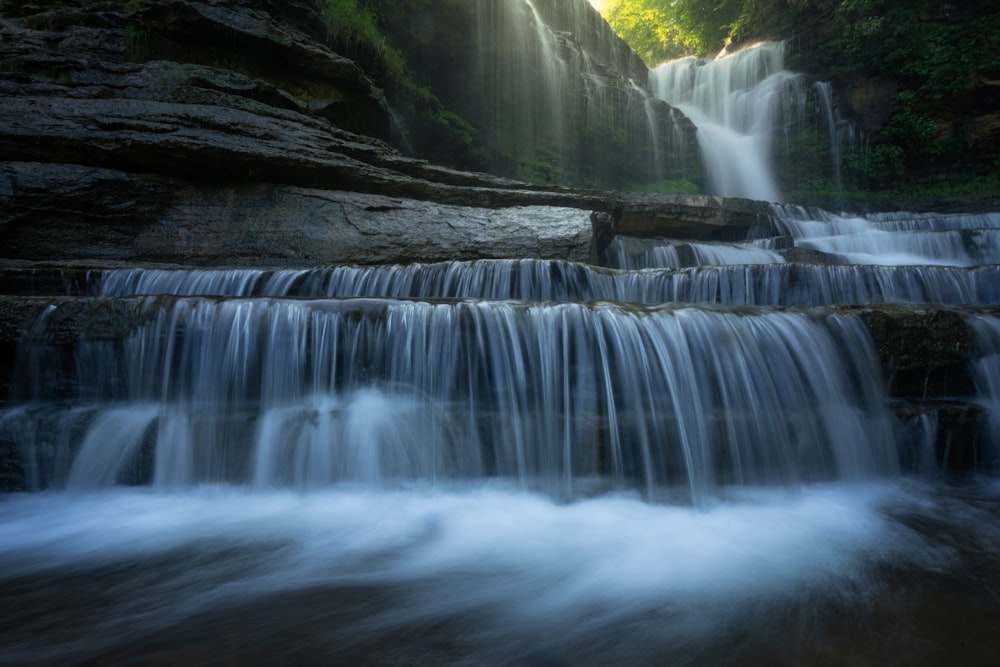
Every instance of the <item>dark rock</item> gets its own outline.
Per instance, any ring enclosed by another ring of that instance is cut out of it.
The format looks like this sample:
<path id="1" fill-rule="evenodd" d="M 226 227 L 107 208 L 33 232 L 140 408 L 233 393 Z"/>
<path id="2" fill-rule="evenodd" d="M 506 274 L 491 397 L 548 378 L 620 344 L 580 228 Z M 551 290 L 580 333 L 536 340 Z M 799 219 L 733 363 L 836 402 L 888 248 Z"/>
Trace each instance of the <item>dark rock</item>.
<path id="1" fill-rule="evenodd" d="M 653 183 L 678 178 L 700 182 L 700 160 L 694 127 L 686 117 L 652 95 L 648 87 L 649 72 L 637 55 L 617 36 L 588 2 L 559 0 L 445 0 L 431 3 L 420 0 L 397 0 L 380 6 L 380 17 L 390 42 L 404 54 L 418 84 L 433 92 L 455 116 L 471 126 L 464 162 L 445 141 L 428 142 L 433 127 L 411 138 L 419 153 L 467 167 L 484 168 L 540 183 L 621 188 L 630 183 Z M 411 105 L 400 103 L 399 112 L 409 115 Z M 405 98 L 405 89 L 394 96 Z"/>
<path id="2" fill-rule="evenodd" d="M 763 202 L 698 195 L 634 195 L 624 199 L 617 223 L 617 234 L 640 237 L 663 237 L 696 240 L 743 240 L 749 237 L 779 236 L 781 232 L 772 222 L 768 205 Z"/>
<path id="3" fill-rule="evenodd" d="M 26 490 L 26 474 L 23 457 L 15 444 L 7 440 L 0 435 L 0 493 L 17 492 Z"/>
<path id="4" fill-rule="evenodd" d="M 992 442 L 988 413 L 981 406 L 965 402 L 932 400 L 918 402 L 906 401 L 893 404 L 894 411 L 903 424 L 900 441 L 900 459 L 904 470 L 915 472 L 938 470 L 949 472 L 986 471 L 997 470 L 998 463 L 996 443 Z"/>
<path id="5" fill-rule="evenodd" d="M 235 186 L 200 187 L 173 180 L 74 165 L 48 165 L 37 163 L 9 163 L 0 170 L 11 193 L 0 215 L 0 235 L 6 256 L 33 260 L 80 259 L 174 261 L 193 263 L 280 264 L 335 262 L 367 264 L 454 259 L 538 257 L 585 261 L 591 256 L 594 236 L 590 210 L 542 205 L 514 205 L 498 208 L 449 205 L 415 199 L 267 184 Z"/>
<path id="6" fill-rule="evenodd" d="M 972 334 L 958 309 L 932 308 L 912 308 L 900 306 L 881 306 L 860 310 L 859 315 L 866 325 L 876 347 L 889 383 L 890 394 L 896 397 L 924 399 L 936 397 L 967 396 L 975 392 L 967 366 L 973 354 Z"/>

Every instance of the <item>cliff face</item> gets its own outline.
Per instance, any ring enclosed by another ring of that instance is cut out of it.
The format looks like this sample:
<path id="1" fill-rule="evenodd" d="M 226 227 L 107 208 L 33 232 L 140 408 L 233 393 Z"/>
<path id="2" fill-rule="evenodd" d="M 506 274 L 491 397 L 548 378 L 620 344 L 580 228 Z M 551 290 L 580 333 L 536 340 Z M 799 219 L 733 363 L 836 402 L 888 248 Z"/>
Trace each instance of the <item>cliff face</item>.
<path id="1" fill-rule="evenodd" d="M 649 93 L 647 68 L 585 0 L 449 0 L 431 3 L 415 0 L 378 3 L 389 41 L 403 51 L 416 79 L 476 129 L 480 167 L 496 173 L 542 183 L 596 187 L 623 187 L 675 179 L 700 180 L 700 165 L 691 122 Z"/>
<path id="2" fill-rule="evenodd" d="M 589 213 L 575 211 L 556 218 L 566 224 L 536 248 L 509 224 L 483 225 L 489 210 L 467 210 L 468 230 L 442 236 L 445 212 L 408 198 L 474 206 L 493 206 L 491 189 L 511 185 L 488 177 L 451 172 L 401 157 L 381 140 L 390 134 L 390 115 L 381 93 L 355 64 L 324 46 L 324 26 L 313 2 L 253 0 L 131 3 L 73 0 L 55 3 L 5 2 L 0 27 L 0 235 L 4 257 L 40 260 L 71 259 L 189 261 L 281 262 L 314 260 L 362 262 L 394 261 L 424 255 L 431 259 L 465 254 L 501 254 L 504 233 L 526 252 L 588 256 L 590 233 Z M 374 227 L 391 223 L 406 231 L 386 236 L 389 241 L 364 241 Z M 372 210 L 396 211 L 373 221 Z"/>
<path id="3" fill-rule="evenodd" d="M 309 262 L 377 263 L 489 257 L 544 257 L 587 260 L 610 236 L 615 217 L 630 206 L 617 195 L 536 187 L 483 174 L 454 171 L 401 155 L 385 142 L 398 132 L 382 93 L 355 63 L 326 47 L 326 27 L 314 3 L 307 0 L 162 0 L 124 3 L 105 0 L 7 1 L 2 5 L 0 29 L 0 258 L 23 261 L 141 261 L 244 264 L 289 264 Z M 704 212 L 704 201 L 677 202 L 679 216 L 726 218 L 723 205 Z"/>

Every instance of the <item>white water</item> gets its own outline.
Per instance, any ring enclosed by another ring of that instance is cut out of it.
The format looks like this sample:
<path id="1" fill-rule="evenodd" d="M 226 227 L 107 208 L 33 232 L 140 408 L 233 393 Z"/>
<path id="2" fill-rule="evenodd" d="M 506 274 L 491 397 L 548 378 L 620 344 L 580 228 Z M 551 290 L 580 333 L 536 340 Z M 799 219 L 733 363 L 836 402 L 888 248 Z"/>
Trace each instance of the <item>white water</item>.
<path id="1" fill-rule="evenodd" d="M 95 342 L 85 349 L 75 372 L 81 400 L 73 411 L 53 411 L 47 402 L 0 411 L 0 432 L 18 443 L 33 471 L 32 478 L 72 489 L 99 488 L 144 476 L 144 457 L 154 456 L 154 484 L 187 486 L 216 480 L 304 488 L 344 481 L 455 480 L 499 476 L 564 497 L 576 497 L 585 478 L 601 478 L 604 486 L 640 489 L 648 498 L 677 497 L 705 504 L 726 484 L 792 483 L 821 479 L 861 479 L 894 471 L 893 437 L 878 363 L 860 321 L 840 314 L 740 313 L 693 308 L 670 309 L 505 302 L 305 301 L 180 299 L 167 308 L 155 300 L 146 303 L 148 323 L 120 345 Z M 40 356 L 28 357 L 22 370 L 24 395 L 37 397 L 53 359 L 40 344 Z M 64 482 L 49 449 L 54 438 L 75 454 Z"/>
<path id="2" fill-rule="evenodd" d="M 666 302 L 817 306 L 838 304 L 919 303 L 1000 305 L 1000 269 L 994 265 L 966 268 L 939 266 L 845 266 L 766 264 L 710 266 L 673 270 L 643 270 L 649 265 L 681 265 L 675 244 L 633 246 L 624 239 L 617 239 L 609 249 L 609 261 L 633 270 L 613 271 L 563 262 L 541 261 L 487 261 L 380 267 L 345 267 L 310 271 L 292 270 L 268 271 L 241 269 L 204 271 L 143 269 L 108 271 L 95 280 L 94 291 L 116 296 L 165 294 L 221 296 L 348 297 L 517 299 L 535 301 L 604 301 L 651 304 Z M 733 253 L 759 260 L 772 258 L 773 251 L 737 248 Z"/>
<path id="3" fill-rule="evenodd" d="M 34 493 L 0 496 L 0 664 L 143 663 L 510 665 L 702 665 L 729 662 L 808 664 L 830 651 L 847 664 L 865 664 L 873 652 L 918 665 L 931 639 L 958 665 L 990 653 L 1000 557 L 1000 488 L 995 480 L 943 484 L 900 477 L 897 446 L 914 451 L 910 468 L 936 477 L 936 413 L 922 414 L 902 424 L 891 417 L 878 362 L 857 319 L 831 311 L 656 307 L 574 301 L 610 300 L 659 304 L 672 299 L 757 304 L 917 301 L 998 303 L 997 267 L 730 265 L 671 270 L 613 271 L 569 263 L 524 260 L 315 270 L 118 271 L 94 278 L 93 289 L 115 294 L 215 294 L 235 299 L 149 297 L 138 304 L 146 322 L 121 344 L 89 339 L 80 346 L 70 371 L 80 391 L 57 402 L 48 399 L 46 370 L 65 362 L 45 323 L 59 321 L 59 305 L 48 309 L 25 342 L 16 388 L 23 399 L 0 412 L 0 439 L 20 439 Z M 869 218 L 857 234 L 972 233 L 996 219 L 883 216 Z M 987 354 L 972 368 L 990 447 L 996 442 L 996 354 Z M 984 351 L 1000 349 L 993 315 L 972 315 Z M 694 243 L 730 253 L 769 251 Z M 393 297 L 329 301 L 327 295 Z"/>
<path id="4" fill-rule="evenodd" d="M 476 50 L 472 55 L 475 91 L 454 101 L 469 108 L 469 117 L 487 119 L 481 128 L 486 144 L 497 153 L 498 167 L 509 169 L 513 166 L 521 178 L 567 182 L 572 178 L 595 179 L 604 186 L 621 181 L 627 170 L 632 177 L 655 182 L 663 178 L 665 155 L 681 149 L 683 130 L 664 109 L 653 108 L 656 100 L 645 86 L 645 67 L 584 0 L 475 0 L 469 14 L 477 21 Z M 631 165 L 616 161 L 606 153 L 609 145 L 633 153 Z M 588 172 L 576 174 L 580 164 L 587 164 Z M 639 152 L 649 156 L 638 163 Z"/>
<path id="5" fill-rule="evenodd" d="M 948 570 L 960 562 L 949 540 L 970 530 L 991 556 L 999 545 L 987 508 L 945 499 L 940 508 L 926 503 L 927 486 L 878 483 L 813 487 L 792 491 L 743 489 L 707 509 L 649 505 L 629 496 L 607 496 L 563 505 L 501 485 L 471 488 L 379 490 L 347 487 L 311 492 L 249 492 L 228 487 L 204 487 L 182 494 L 120 489 L 101 493 L 17 495 L 0 502 L 0 624 L 5 628 L 0 664 L 36 665 L 95 659 L 104 664 L 124 662 L 230 661 L 261 665 L 279 658 L 296 663 L 367 663 L 527 665 L 543 658 L 563 664 L 707 664 L 759 644 L 789 647 L 819 629 L 830 614 L 863 614 L 886 566 L 918 573 Z M 948 521 L 953 528 L 946 536 L 921 535 L 896 518 L 900 514 Z M 995 505 L 999 494 L 986 489 L 984 498 Z"/>
<path id="6" fill-rule="evenodd" d="M 784 263 L 784 259 L 778 252 L 766 248 L 756 247 L 750 243 L 703 243 L 687 241 L 671 241 L 663 240 L 651 242 L 617 236 L 605 251 L 606 260 L 609 265 L 619 269 L 631 270 L 653 268 L 681 268 L 703 266 L 746 265 Z"/>
<path id="7" fill-rule="evenodd" d="M 800 104 L 800 76 L 784 69 L 784 44 L 762 44 L 712 61 L 687 58 L 662 65 L 651 72 L 651 84 L 655 94 L 687 115 L 698 128 L 697 134 L 711 193 L 731 197 L 743 197 L 767 201 L 781 201 L 781 194 L 772 174 L 770 162 L 771 146 L 785 119 L 785 107 L 791 101 Z"/>
<path id="8" fill-rule="evenodd" d="M 972 320 L 976 338 L 975 343 L 983 355 L 973 365 L 972 374 L 977 390 L 977 398 L 987 412 L 988 428 L 984 441 L 984 447 L 995 457 L 1000 457 L 1000 321 L 988 316 L 977 316 Z"/>
<path id="9" fill-rule="evenodd" d="M 703 305 L 821 305 L 886 302 L 1000 304 L 995 242 L 999 216 L 837 216 L 787 207 L 774 214 L 797 245 L 857 265 L 798 265 L 755 243 L 686 243 L 694 268 L 611 271 L 567 262 L 493 261 L 310 270 L 121 270 L 94 277 L 95 293 L 155 295 L 137 305 L 145 323 L 120 342 L 84 338 L 71 354 L 59 342 L 60 305 L 46 310 L 23 343 L 12 399 L 0 412 L 0 445 L 16 442 L 32 493 L 0 495 L 0 664 L 263 664 L 572 665 L 851 664 L 919 664 L 943 653 L 942 664 L 967 664 L 993 654 L 1000 565 L 1000 485 L 996 480 L 920 481 L 901 477 L 897 446 L 916 451 L 914 469 L 935 478 L 937 412 L 896 421 L 871 342 L 855 317 L 831 310 L 771 311 Z M 713 177 L 725 187 L 774 200 L 766 169 L 768 114 L 740 128 L 701 133 L 709 145 L 733 142 Z M 979 336 L 968 402 L 983 408 L 982 469 L 996 468 L 1000 328 L 986 308 L 969 317 Z M 720 104 L 723 119 L 772 107 L 775 100 L 728 76 L 733 96 Z M 533 47 L 561 59 L 559 37 L 535 16 Z M 642 263 L 678 267 L 683 263 L 675 245 L 660 245 Z M 755 77 L 775 92 L 789 84 L 767 61 Z M 754 70 L 733 60 L 713 72 Z M 597 110 L 609 90 L 587 91 Z M 537 108 L 549 113 L 558 104 L 542 97 Z M 661 305 L 672 300 L 704 304 L 680 308 Z"/>
<path id="10" fill-rule="evenodd" d="M 775 218 L 795 240 L 796 246 L 821 251 L 850 264 L 894 266 L 912 265 L 965 267 L 1000 264 L 1000 214 L 937 216 L 925 216 L 903 213 L 865 217 L 854 215 L 839 215 L 820 210 L 784 205 L 774 207 Z"/>

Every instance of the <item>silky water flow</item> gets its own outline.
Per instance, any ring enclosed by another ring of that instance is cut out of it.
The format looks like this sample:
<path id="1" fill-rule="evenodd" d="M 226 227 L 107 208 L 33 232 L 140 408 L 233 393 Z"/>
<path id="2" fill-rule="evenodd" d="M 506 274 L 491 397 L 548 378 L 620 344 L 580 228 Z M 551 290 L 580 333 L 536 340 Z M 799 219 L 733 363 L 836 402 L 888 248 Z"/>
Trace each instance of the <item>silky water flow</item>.
<path id="1" fill-rule="evenodd" d="M 90 272 L 83 292 L 52 299 L 21 340 L 10 399 L 0 410 L 0 441 L 22 457 L 27 490 L 0 497 L 0 664 L 453 664 L 526 665 L 887 664 L 989 664 L 1000 614 L 1000 484 L 996 480 L 1000 341 L 996 244 L 1000 215 L 948 216 L 902 214 L 860 217 L 775 205 L 774 232 L 729 243 L 617 239 L 604 258 L 609 267 L 531 260 L 278 270 L 174 270 L 135 268 Z M 900 309 L 927 302 L 953 306 L 969 328 L 971 395 L 953 397 L 970 405 L 980 448 L 973 468 L 959 477 L 936 466 L 938 413 L 899 414 L 872 338 L 851 303 Z M 95 317 L 67 335 L 67 312 Z M 788 248 L 806 252 L 816 261 L 798 262 Z"/>

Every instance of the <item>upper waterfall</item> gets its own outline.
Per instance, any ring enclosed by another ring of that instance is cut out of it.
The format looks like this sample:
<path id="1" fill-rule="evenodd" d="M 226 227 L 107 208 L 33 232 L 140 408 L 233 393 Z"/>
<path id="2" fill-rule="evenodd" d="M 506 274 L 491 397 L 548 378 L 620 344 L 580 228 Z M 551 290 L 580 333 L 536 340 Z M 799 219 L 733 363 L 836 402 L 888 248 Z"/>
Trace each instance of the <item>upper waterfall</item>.
<path id="1" fill-rule="evenodd" d="M 763 43 L 710 61 L 688 57 L 664 64 L 651 72 L 651 83 L 655 94 L 686 114 L 698 128 L 697 135 L 709 188 L 712 194 L 769 201 L 782 201 L 782 193 L 773 171 L 772 148 L 776 140 L 804 117 L 809 96 L 817 94 L 814 87 L 807 85 L 804 77 L 785 68 L 785 43 Z M 835 138 L 834 119 L 828 94 L 817 99 L 831 135 Z"/>

